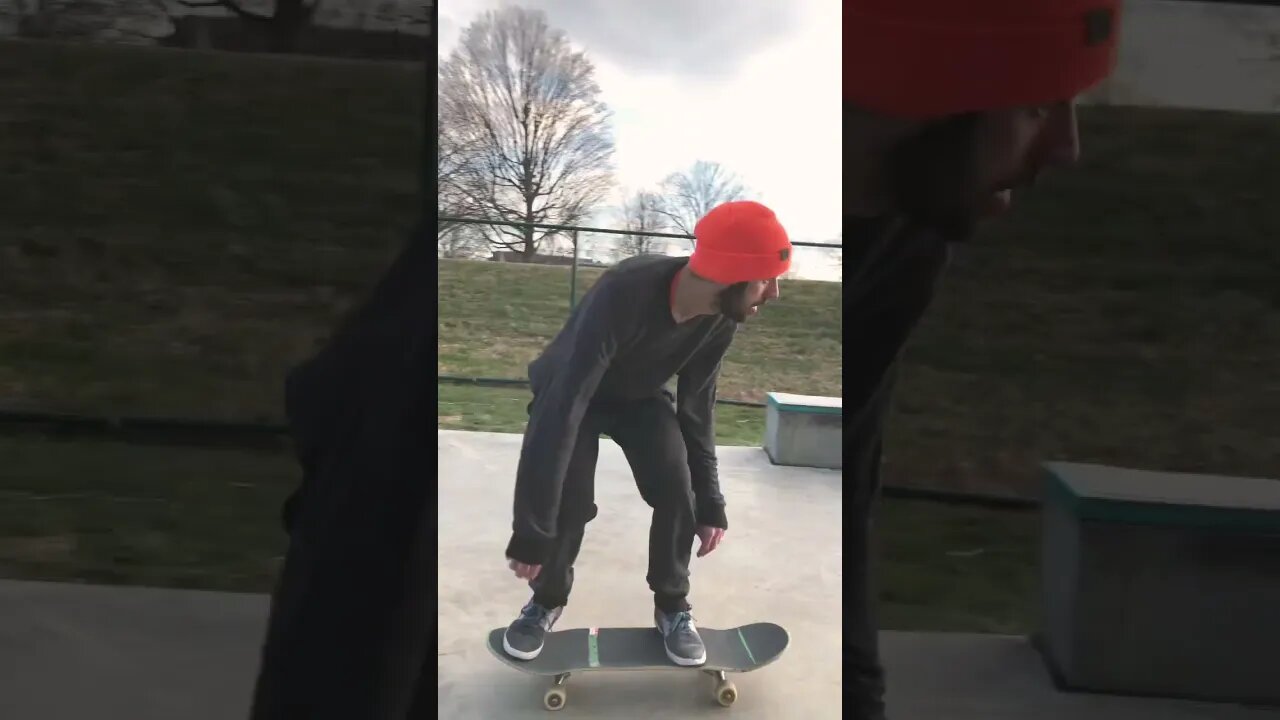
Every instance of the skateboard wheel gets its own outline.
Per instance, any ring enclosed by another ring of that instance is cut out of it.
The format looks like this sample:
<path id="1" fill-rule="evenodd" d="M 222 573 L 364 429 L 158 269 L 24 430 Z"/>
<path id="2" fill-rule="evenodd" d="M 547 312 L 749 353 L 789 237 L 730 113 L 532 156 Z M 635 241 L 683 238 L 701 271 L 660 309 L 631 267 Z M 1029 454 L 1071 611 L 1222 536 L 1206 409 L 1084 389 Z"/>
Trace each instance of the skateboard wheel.
<path id="1" fill-rule="evenodd" d="M 722 706 L 727 707 L 731 706 L 736 700 L 738 695 L 736 688 L 732 682 L 726 680 L 718 682 L 715 686 L 714 692 L 716 701 Z"/>
<path id="2" fill-rule="evenodd" d="M 563 708 L 567 700 L 565 691 L 560 688 L 552 688 L 547 691 L 544 696 L 544 707 L 550 711 L 557 711 Z"/>

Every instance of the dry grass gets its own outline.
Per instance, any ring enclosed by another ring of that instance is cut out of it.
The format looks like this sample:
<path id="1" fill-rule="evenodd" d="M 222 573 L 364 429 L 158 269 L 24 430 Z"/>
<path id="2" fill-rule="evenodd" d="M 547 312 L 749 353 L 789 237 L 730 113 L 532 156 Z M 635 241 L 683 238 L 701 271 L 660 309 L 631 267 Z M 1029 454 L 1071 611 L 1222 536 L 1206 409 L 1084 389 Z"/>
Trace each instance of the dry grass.
<path id="1" fill-rule="evenodd" d="M 0 438 L 0 454 L 6 459 L 0 470 L 0 574 L 12 577 L 234 590 L 269 591 L 283 553 L 285 536 L 280 528 L 279 511 L 284 498 L 297 481 L 297 469 L 288 454 L 183 448 L 137 447 L 112 443 L 47 441 L 28 438 Z"/>
<path id="2" fill-rule="evenodd" d="M 401 64 L 310 62 L 302 59 L 105 46 L 0 42 L 0 93 L 5 99 L 0 128 L 0 304 L 0 394 L 4 404 L 93 413 L 139 413 L 234 419 L 279 416 L 281 375 L 326 335 L 339 315 L 377 279 L 421 208 L 419 187 L 423 70 Z"/>
<path id="3" fill-rule="evenodd" d="M 518 378 L 526 378 L 526 366 L 560 330 L 568 314 L 569 269 L 457 260 L 441 260 L 438 283 L 440 347 L 438 366 L 440 374 Z M 720 384 L 721 397 L 760 402 L 768 391 L 802 392 L 838 396 L 841 390 L 839 284 L 791 280 L 783 286 L 784 297 L 742 327 L 727 357 Z M 600 276 L 600 270 L 579 270 L 579 297 Z"/>
<path id="4" fill-rule="evenodd" d="M 527 377 L 527 366 L 561 328 L 568 314 L 569 268 L 454 260 L 441 260 L 439 272 L 439 374 L 518 379 Z M 784 284 L 782 301 L 773 303 L 742 327 L 725 361 L 719 385 L 720 397 L 762 403 L 766 392 L 775 391 L 837 396 L 841 393 L 839 284 L 790 280 Z M 520 389 L 492 389 L 441 385 L 438 413 L 439 427 L 514 432 L 523 431 L 528 392 Z M 764 433 L 762 410 L 721 405 L 717 412 L 717 436 L 723 444 L 760 444 Z M 601 270 L 580 269 L 577 286 L 579 298 L 599 277 Z"/>

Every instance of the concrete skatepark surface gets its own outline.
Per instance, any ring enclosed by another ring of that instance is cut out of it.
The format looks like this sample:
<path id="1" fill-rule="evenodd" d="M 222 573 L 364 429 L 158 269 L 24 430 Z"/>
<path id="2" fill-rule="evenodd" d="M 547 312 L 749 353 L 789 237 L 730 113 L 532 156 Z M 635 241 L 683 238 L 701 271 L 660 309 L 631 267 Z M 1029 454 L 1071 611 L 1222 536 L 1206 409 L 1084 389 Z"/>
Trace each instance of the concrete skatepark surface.
<path id="1" fill-rule="evenodd" d="M 584 718 L 703 717 L 840 719 L 841 715 L 841 480 L 839 472 L 774 467 L 757 447 L 721 449 L 721 480 L 729 502 L 730 533 L 718 551 L 693 563 L 694 614 L 707 626 L 725 627 L 760 620 L 778 622 L 791 632 L 791 647 L 775 664 L 735 678 L 741 697 L 732 709 L 719 708 L 710 699 L 710 681 L 696 672 L 595 672 L 569 679 L 567 707 L 557 716 Z M 267 597 L 257 595 L 0 580 L 0 718 L 7 720 L 115 719 L 140 720 L 220 720 L 246 717 L 267 608 Z M 545 718 L 540 699 L 548 681 L 509 669 L 494 659 L 484 645 L 487 630 L 508 623 L 528 597 L 528 589 L 507 570 L 502 555 L 509 530 L 512 479 L 520 442 L 519 436 L 439 431 L 439 715 L 450 720 Z M 982 635 L 885 632 L 883 636 L 892 720 L 1158 720 L 1279 720 L 1279 709 L 1056 692 L 1037 654 L 1024 638 Z M 558 627 L 651 623 L 651 598 L 645 582 L 648 510 L 637 493 L 620 450 L 607 440 L 602 443 L 596 496 L 601 514 L 588 528 L 570 604 Z"/>
<path id="2" fill-rule="evenodd" d="M 760 449 L 725 448 L 720 451 L 721 483 L 728 502 L 729 529 L 719 549 L 691 564 L 693 614 L 703 626 L 725 628 L 768 620 L 786 628 L 792 638 L 787 652 L 769 667 L 733 677 L 741 697 L 732 709 L 735 717 L 840 717 L 840 645 L 842 569 L 840 473 L 832 471 L 774 468 Z M 506 566 L 503 553 L 510 534 L 513 481 L 521 436 L 439 432 L 440 599 L 439 681 L 442 718 L 517 718 L 545 714 L 541 704 L 547 680 L 511 670 L 491 657 L 483 642 L 488 630 L 511 623 L 531 594 Z M 621 450 L 611 440 L 601 442 L 595 495 L 600 515 L 587 526 L 571 599 L 556 627 L 609 626 L 647 626 L 653 623 L 653 597 L 646 583 L 648 529 L 651 512 L 639 495 Z M 572 677 L 568 683 L 568 703 L 558 715 L 582 717 L 697 717 L 702 712 L 725 711 L 710 701 L 710 679 L 700 674 L 593 672 Z"/>

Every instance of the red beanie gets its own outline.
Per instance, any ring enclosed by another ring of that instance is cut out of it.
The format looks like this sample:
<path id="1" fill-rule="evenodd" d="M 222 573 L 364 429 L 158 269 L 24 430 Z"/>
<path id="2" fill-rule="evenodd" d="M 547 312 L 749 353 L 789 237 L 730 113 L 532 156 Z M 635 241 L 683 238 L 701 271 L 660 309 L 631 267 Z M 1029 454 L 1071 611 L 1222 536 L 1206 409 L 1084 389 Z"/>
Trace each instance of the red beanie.
<path id="1" fill-rule="evenodd" d="M 785 273 L 791 265 L 791 245 L 786 232 L 772 211 L 760 203 L 749 201 L 731 201 L 717 206 L 700 219 L 693 230 L 697 243 L 687 266 L 698 276 L 719 284 L 728 285 L 746 281 L 775 279 Z"/>
<path id="2" fill-rule="evenodd" d="M 849 103 L 893 117 L 920 119 L 984 110 L 1068 101 L 1106 77 L 1115 66 L 1120 0 L 845 0 L 843 24 L 843 97 Z"/>

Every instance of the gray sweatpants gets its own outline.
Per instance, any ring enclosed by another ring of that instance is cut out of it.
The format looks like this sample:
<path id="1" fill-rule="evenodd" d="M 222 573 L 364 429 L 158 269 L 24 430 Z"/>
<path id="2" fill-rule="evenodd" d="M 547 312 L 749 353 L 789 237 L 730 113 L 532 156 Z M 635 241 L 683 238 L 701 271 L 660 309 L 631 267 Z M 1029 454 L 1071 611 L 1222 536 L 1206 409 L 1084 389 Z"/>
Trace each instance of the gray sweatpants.
<path id="1" fill-rule="evenodd" d="M 844 276 L 843 344 L 846 348 L 844 382 L 844 445 L 845 485 L 851 492 L 843 524 L 850 566 L 847 570 L 844 665 L 851 716 L 860 720 L 878 720 L 884 713 L 885 674 L 880 661 L 875 610 L 877 596 L 873 579 L 873 510 L 881 488 L 881 461 L 886 422 L 903 346 L 932 300 L 939 278 L 949 259 L 949 243 L 935 235 L 891 219 L 862 220 L 846 217 L 846 251 L 853 256 Z"/>

